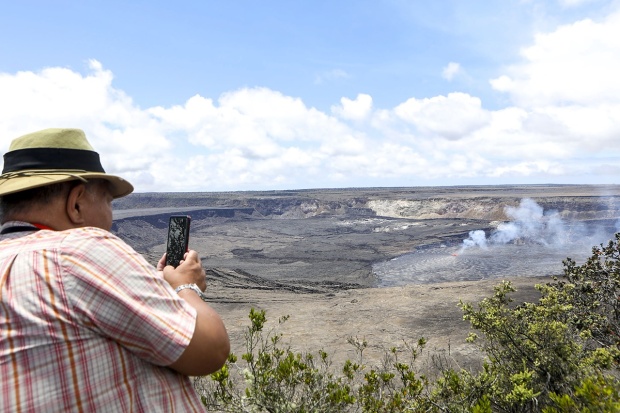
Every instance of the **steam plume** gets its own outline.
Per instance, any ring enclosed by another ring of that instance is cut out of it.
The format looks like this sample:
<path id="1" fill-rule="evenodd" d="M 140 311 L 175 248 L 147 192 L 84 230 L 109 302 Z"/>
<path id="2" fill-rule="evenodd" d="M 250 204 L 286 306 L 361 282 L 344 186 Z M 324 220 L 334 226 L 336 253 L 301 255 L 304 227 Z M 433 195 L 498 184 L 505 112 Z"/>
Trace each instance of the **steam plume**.
<path id="1" fill-rule="evenodd" d="M 500 224 L 488 235 L 482 230 L 471 231 L 468 238 L 463 241 L 461 252 L 468 248 L 475 247 L 486 249 L 494 245 L 502 245 L 510 243 L 521 243 L 536 244 L 547 247 L 556 248 L 564 247 L 568 244 L 585 243 L 590 246 L 600 243 L 602 235 L 599 230 L 591 233 L 583 223 L 573 222 L 569 223 L 565 222 L 557 211 L 546 211 L 532 199 L 524 198 L 517 207 L 506 206 L 505 213 L 511 221 Z"/>

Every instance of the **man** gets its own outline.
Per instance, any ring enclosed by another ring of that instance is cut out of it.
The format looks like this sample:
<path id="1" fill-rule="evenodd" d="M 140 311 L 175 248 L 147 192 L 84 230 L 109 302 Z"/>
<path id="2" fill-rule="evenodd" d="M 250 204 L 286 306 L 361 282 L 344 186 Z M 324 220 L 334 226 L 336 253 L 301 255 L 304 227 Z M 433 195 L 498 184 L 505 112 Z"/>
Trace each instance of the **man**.
<path id="1" fill-rule="evenodd" d="M 4 157 L 4 166 L 0 180 L 0 205 L 2 209 L 2 225 L 0 232 L 0 411 L 5 412 L 191 412 L 204 410 L 188 376 L 210 374 L 222 366 L 229 353 L 229 339 L 222 321 L 215 311 L 202 300 L 196 287 L 203 291 L 206 287 L 205 274 L 196 251 L 190 251 L 178 267 L 165 266 L 165 255 L 155 268 L 129 246 L 109 232 L 112 224 L 111 200 L 133 192 L 133 186 L 121 178 L 106 174 L 83 132 L 77 129 L 47 129 L 15 139 Z"/>

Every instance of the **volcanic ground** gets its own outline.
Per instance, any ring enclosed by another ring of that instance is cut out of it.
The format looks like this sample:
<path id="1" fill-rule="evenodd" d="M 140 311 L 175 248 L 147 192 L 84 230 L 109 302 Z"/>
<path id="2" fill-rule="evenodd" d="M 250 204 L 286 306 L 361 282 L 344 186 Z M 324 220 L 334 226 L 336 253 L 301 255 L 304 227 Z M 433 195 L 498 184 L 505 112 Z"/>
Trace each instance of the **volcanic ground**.
<path id="1" fill-rule="evenodd" d="M 212 193 L 136 193 L 114 202 L 114 231 L 154 264 L 164 251 L 168 217 L 172 214 L 192 215 L 190 247 L 198 251 L 207 270 L 209 302 L 224 318 L 236 353 L 243 351 L 243 335 L 251 308 L 265 309 L 273 326 L 281 315 L 291 317 L 280 329 L 294 350 L 313 351 L 323 348 L 338 361 L 356 356 L 348 337 L 365 339 L 370 346 L 364 355 L 367 361 L 379 362 L 384 350 L 425 336 L 429 341 L 428 354 L 440 352 L 450 362 L 465 367 L 475 367 L 481 361 L 474 347 L 464 342 L 469 330 L 458 307 L 459 300 L 473 303 L 491 294 L 494 285 L 507 278 L 518 288 L 515 301 L 534 301 L 539 296 L 533 286 L 562 273 L 562 258 L 586 258 L 591 246 L 607 242 L 616 230 L 620 212 L 620 186 L 540 185 L 532 186 L 494 186 L 339 189 Z"/>

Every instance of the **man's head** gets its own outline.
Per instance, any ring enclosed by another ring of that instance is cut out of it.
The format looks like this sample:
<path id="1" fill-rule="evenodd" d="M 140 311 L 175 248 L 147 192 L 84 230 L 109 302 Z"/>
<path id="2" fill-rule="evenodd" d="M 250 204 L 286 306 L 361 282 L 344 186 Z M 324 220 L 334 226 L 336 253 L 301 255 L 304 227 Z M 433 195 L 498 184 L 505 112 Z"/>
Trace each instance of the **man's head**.
<path id="1" fill-rule="evenodd" d="M 4 168 L 0 177 L 0 203 L 2 207 L 2 221 L 13 220 L 36 220 L 55 229 L 63 229 L 82 226 L 96 226 L 107 229 L 111 226 L 111 200 L 133 192 L 133 186 L 122 178 L 106 174 L 100 162 L 98 153 L 94 151 L 81 129 L 47 129 L 17 138 L 12 142 L 8 152 L 4 156 Z M 45 220 L 52 221 L 52 225 L 46 224 Z"/>

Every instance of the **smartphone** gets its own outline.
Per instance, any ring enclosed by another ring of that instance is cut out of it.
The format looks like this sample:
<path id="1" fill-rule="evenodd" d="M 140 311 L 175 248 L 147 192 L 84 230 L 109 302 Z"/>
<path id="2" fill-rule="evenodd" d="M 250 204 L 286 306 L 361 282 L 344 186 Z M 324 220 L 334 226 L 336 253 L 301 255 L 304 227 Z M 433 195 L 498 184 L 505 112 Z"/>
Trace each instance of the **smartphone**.
<path id="1" fill-rule="evenodd" d="M 166 254 L 166 265 L 171 265 L 176 268 L 180 263 L 188 249 L 189 243 L 189 233 L 191 220 L 190 216 L 174 215 L 169 218 L 169 223 Z"/>

